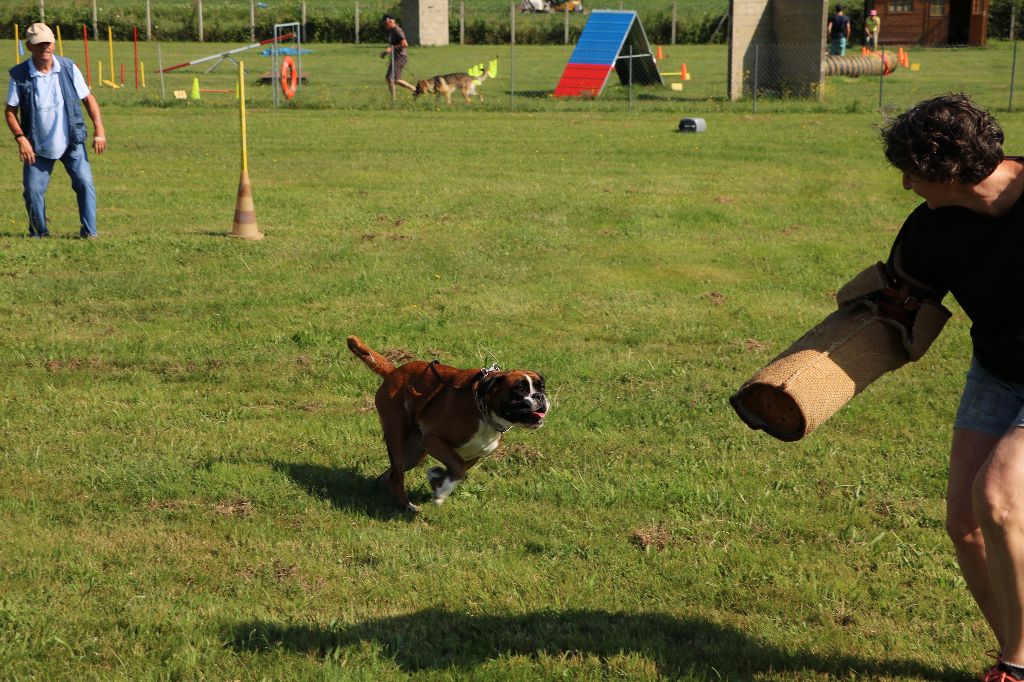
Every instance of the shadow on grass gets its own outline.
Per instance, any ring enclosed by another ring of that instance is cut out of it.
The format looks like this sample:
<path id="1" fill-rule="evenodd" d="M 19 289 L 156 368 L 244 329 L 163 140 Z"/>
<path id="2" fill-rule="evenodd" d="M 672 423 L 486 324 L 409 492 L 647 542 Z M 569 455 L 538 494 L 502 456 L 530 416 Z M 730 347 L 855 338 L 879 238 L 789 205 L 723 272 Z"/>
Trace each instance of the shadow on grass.
<path id="1" fill-rule="evenodd" d="M 661 676 L 697 679 L 747 679 L 758 674 L 786 672 L 814 672 L 847 677 L 916 677 L 931 680 L 965 680 L 964 672 L 936 669 L 911 660 L 877 660 L 839 654 L 821 655 L 769 646 L 733 628 L 694 618 L 679 619 L 663 614 L 631 614 L 600 611 L 544 611 L 519 615 L 470 615 L 430 608 L 412 614 L 376 619 L 350 626 L 321 627 L 260 621 L 237 624 L 227 635 L 227 646 L 237 651 L 261 652 L 282 649 L 303 655 L 326 656 L 335 650 L 373 641 L 383 649 L 381 656 L 391 659 L 407 672 L 453 668 L 467 671 L 502 655 L 548 656 L 559 657 L 565 654 L 594 655 L 604 659 L 632 651 L 655 662 Z"/>
<path id="2" fill-rule="evenodd" d="M 299 464 L 275 461 L 270 463 L 273 469 L 286 475 L 311 495 L 328 502 L 336 508 L 363 514 L 376 519 L 414 519 L 414 515 L 402 511 L 394 504 L 390 495 L 377 481 L 376 477 L 368 477 L 353 468 L 337 468 L 306 464 Z M 424 495 L 418 500 L 411 490 L 409 499 L 416 504 L 421 504 L 430 498 Z"/>

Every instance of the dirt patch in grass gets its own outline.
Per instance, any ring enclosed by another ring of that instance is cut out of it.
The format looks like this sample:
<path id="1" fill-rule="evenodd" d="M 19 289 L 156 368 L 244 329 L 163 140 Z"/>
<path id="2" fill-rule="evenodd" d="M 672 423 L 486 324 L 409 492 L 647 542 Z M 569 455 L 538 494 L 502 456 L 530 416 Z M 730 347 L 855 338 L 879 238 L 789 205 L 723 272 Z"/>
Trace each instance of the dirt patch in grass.
<path id="1" fill-rule="evenodd" d="M 672 543 L 672 535 L 667 529 L 660 525 L 648 526 L 634 531 L 631 536 L 631 542 L 640 549 L 645 552 L 656 551 L 661 552 Z"/>
<path id="2" fill-rule="evenodd" d="M 232 501 L 218 503 L 214 507 L 214 511 L 220 514 L 230 516 L 244 516 L 249 514 L 253 509 L 253 505 L 249 500 L 242 498 L 238 498 Z"/>

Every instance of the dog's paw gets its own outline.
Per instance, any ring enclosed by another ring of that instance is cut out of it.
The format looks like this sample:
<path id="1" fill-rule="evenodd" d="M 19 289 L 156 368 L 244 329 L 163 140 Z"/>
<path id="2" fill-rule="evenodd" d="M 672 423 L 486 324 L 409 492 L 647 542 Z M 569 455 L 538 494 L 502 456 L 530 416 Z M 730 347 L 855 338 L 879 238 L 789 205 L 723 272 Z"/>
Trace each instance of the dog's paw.
<path id="1" fill-rule="evenodd" d="M 430 467 L 426 473 L 427 478 L 432 490 L 436 490 L 438 486 L 442 483 L 447 476 L 447 473 L 444 467 L 440 466 Z"/>
<path id="2" fill-rule="evenodd" d="M 420 507 L 410 502 L 406 504 L 406 505 L 403 509 L 403 511 L 414 514 L 420 512 Z"/>

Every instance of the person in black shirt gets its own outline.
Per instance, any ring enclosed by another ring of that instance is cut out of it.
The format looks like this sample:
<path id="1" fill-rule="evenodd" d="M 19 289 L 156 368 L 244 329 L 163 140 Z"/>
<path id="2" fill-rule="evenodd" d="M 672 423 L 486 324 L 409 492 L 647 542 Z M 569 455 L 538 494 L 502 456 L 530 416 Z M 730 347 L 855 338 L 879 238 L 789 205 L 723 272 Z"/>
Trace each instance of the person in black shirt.
<path id="1" fill-rule="evenodd" d="M 827 29 L 829 40 L 829 55 L 844 56 L 847 43 L 851 34 L 851 25 L 849 17 L 844 14 L 844 8 L 840 5 L 836 5 L 836 13 L 829 18 Z"/>
<path id="2" fill-rule="evenodd" d="M 998 662 L 982 679 L 991 682 L 1024 679 L 1024 306 L 1019 259 L 1024 251 L 1024 159 L 1003 156 L 1003 132 L 993 117 L 960 93 L 925 100 L 896 118 L 882 130 L 886 158 L 903 173 L 903 186 L 926 200 L 908 216 L 893 245 L 888 264 L 890 274 L 925 286 L 937 300 L 951 292 L 970 320 L 973 358 L 954 423 L 948 478 L 946 525 L 965 581 L 1001 647 Z"/>
<path id="3" fill-rule="evenodd" d="M 391 15 L 385 14 L 382 19 L 382 25 L 387 35 L 388 47 L 380 54 L 381 58 L 390 58 L 386 79 L 392 99 L 395 94 L 395 84 L 415 92 L 415 87 L 402 79 L 402 72 L 408 61 L 407 51 L 408 43 L 403 30 Z"/>

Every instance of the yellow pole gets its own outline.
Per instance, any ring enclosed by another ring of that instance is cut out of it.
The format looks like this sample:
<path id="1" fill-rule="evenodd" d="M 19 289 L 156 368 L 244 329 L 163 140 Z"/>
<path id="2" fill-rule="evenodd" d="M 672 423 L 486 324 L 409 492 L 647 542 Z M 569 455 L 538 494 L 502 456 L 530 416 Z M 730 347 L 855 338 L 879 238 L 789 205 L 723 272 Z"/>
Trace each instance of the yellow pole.
<path id="1" fill-rule="evenodd" d="M 19 28 L 18 24 L 14 24 L 14 39 L 15 57 L 16 55 L 15 64 L 20 63 L 19 38 Z"/>
<path id="2" fill-rule="evenodd" d="M 103 78 L 102 61 L 98 60 L 98 71 L 99 83 L 102 85 L 104 82 Z"/>
<path id="3" fill-rule="evenodd" d="M 109 60 L 111 75 L 111 81 L 115 81 L 114 66 L 113 48 L 112 39 L 112 30 L 110 26 L 108 26 L 108 36 L 109 56 L 110 62 Z"/>
<path id="4" fill-rule="evenodd" d="M 58 24 L 56 33 L 58 45 L 58 52 L 60 56 L 63 56 L 62 39 L 60 26 Z"/>
<path id="5" fill-rule="evenodd" d="M 239 61 L 239 77 L 238 81 L 239 85 L 240 118 L 241 122 L 241 141 L 242 163 L 242 170 L 243 174 L 247 174 L 248 170 L 247 159 L 246 119 L 245 112 L 244 70 L 244 62 Z"/>
<path id="6" fill-rule="evenodd" d="M 144 88 L 146 87 L 145 80 L 145 74 L 144 63 L 140 61 L 139 66 L 140 73 L 141 79 L 141 87 Z"/>

